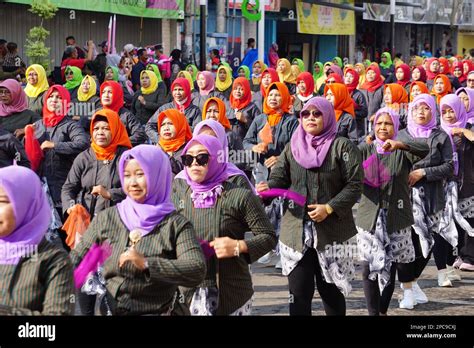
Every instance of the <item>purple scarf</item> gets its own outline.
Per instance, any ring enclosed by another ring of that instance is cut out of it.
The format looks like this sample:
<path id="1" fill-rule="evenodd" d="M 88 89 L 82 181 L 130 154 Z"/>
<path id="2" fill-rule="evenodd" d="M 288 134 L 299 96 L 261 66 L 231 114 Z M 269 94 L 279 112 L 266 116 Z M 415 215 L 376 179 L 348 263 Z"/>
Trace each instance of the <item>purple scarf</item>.
<path id="1" fill-rule="evenodd" d="M 245 173 L 234 164 L 229 162 L 229 155 L 228 140 L 225 129 L 220 123 L 212 119 L 207 119 L 197 124 L 193 132 L 193 136 L 199 135 L 204 127 L 206 126 L 212 129 L 220 143 L 223 148 L 223 154 L 221 160 L 224 160 L 228 165 L 227 172 L 230 177 L 239 175 L 244 177 L 248 182 L 251 188 L 254 188 Z M 186 180 L 185 170 L 183 170 L 174 177 L 176 178 Z"/>
<path id="2" fill-rule="evenodd" d="M 472 89 L 461 87 L 463 88 L 459 88 L 456 92 L 456 95 L 458 95 L 462 92 L 466 93 L 468 97 L 469 101 L 469 107 L 467 111 L 467 123 L 469 123 L 474 126 L 474 90 Z"/>
<path id="3" fill-rule="evenodd" d="M 303 120 L 300 117 L 300 123 L 291 138 L 291 151 L 297 163 L 307 169 L 320 167 L 323 163 L 331 146 L 337 134 L 337 122 L 336 122 L 334 109 L 330 103 L 324 97 L 314 97 L 307 102 L 302 109 L 302 111 L 306 110 L 311 106 L 322 112 L 323 116 L 323 130 L 320 134 L 316 136 L 306 133 L 302 125 Z"/>
<path id="4" fill-rule="evenodd" d="M 334 64 L 333 63 L 330 67 L 330 69 L 333 73 L 338 74 L 343 80 L 344 78 L 343 72 L 342 70 L 338 65 Z"/>
<path id="5" fill-rule="evenodd" d="M 373 123 L 373 127 L 375 130 L 375 126 L 379 117 L 384 114 L 388 114 L 392 120 L 394 128 L 394 134 L 392 138 L 390 139 L 395 139 L 397 138 L 400 122 L 398 113 L 391 108 L 389 107 L 385 107 L 380 109 L 379 109 L 376 114 Z M 390 154 L 391 152 L 382 150 L 382 146 L 383 146 L 385 142 L 380 139 L 375 134 L 376 138 L 375 141 L 376 149 L 377 153 L 382 154 Z"/>
<path id="6" fill-rule="evenodd" d="M 441 127 L 448 135 L 450 139 L 452 146 L 453 150 L 453 154 L 456 153 L 456 145 L 453 138 L 452 131 L 453 128 L 465 128 L 467 121 L 467 116 L 464 105 L 457 95 L 449 94 L 441 98 L 440 102 L 440 106 L 441 114 L 444 107 L 447 106 L 453 109 L 455 113 L 456 117 L 456 122 L 450 124 L 445 122 L 441 116 Z M 454 174 L 457 175 L 459 170 L 459 162 L 457 159 L 458 156 L 453 156 L 454 162 Z"/>
<path id="7" fill-rule="evenodd" d="M 120 159 L 119 166 L 119 173 L 122 186 L 124 188 L 124 172 L 127 161 L 133 158 L 137 160 L 144 172 L 147 184 L 147 195 L 144 203 L 138 203 L 128 196 L 125 200 L 116 205 L 121 219 L 129 230 L 140 229 L 142 233 L 142 237 L 150 233 L 167 215 L 176 210 L 170 198 L 171 192 L 172 175 L 171 168 L 168 156 L 158 147 L 150 145 L 139 145 L 123 153 Z"/>
<path id="8" fill-rule="evenodd" d="M 212 136 L 202 134 L 193 137 L 183 150 L 183 154 L 186 154 L 189 148 L 196 143 L 200 143 L 207 149 L 210 156 L 209 162 L 207 166 L 208 172 L 203 182 L 199 183 L 194 182 L 189 176 L 186 168 L 184 169 L 185 179 L 193 192 L 191 197 L 195 208 L 208 208 L 214 206 L 218 197 L 222 192 L 223 188 L 222 183 L 229 178 L 229 163 L 223 161 L 219 159 L 223 150 L 222 146 L 218 139 Z"/>
<path id="9" fill-rule="evenodd" d="M 10 91 L 12 98 L 11 104 L 7 105 L 3 103 L 0 103 L 0 117 L 10 116 L 11 114 L 21 112 L 28 109 L 28 101 L 26 93 L 22 90 L 20 83 L 12 79 L 8 79 L 0 83 L 0 87 L 4 87 Z"/>
<path id="10" fill-rule="evenodd" d="M 18 264 L 22 256 L 27 256 L 28 253 L 36 252 L 35 247 L 40 243 L 47 231 L 51 218 L 51 209 L 38 176 L 30 169 L 20 166 L 9 166 L 4 168 L 0 169 L 0 185 L 5 191 L 13 207 L 16 224 L 15 230 L 10 235 L 0 238 L 0 264 L 5 265 L 14 265 Z"/>
<path id="11" fill-rule="evenodd" d="M 431 132 L 436 126 L 436 112 L 437 112 L 435 99 L 431 95 L 427 94 L 420 94 L 409 104 L 409 108 L 407 118 L 407 129 L 411 136 L 415 138 L 427 138 L 430 136 Z M 413 119 L 412 109 L 421 103 L 425 103 L 430 108 L 431 112 L 431 118 L 429 122 L 425 125 L 417 125 Z"/>

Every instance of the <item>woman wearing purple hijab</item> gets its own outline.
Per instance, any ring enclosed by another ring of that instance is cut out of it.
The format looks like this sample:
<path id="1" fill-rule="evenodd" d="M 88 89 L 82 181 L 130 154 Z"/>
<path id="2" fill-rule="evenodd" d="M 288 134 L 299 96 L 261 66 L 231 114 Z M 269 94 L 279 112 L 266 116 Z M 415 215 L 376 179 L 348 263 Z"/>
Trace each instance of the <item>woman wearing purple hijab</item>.
<path id="1" fill-rule="evenodd" d="M 413 280 L 401 284 L 404 291 L 403 299 L 399 304 L 400 308 L 413 309 L 414 305 L 427 303 L 428 299 L 416 281 L 421 275 L 433 253 L 438 270 L 438 280 L 439 286 L 449 286 L 450 282 L 458 277 L 451 268 L 446 267 L 449 245 L 439 233 L 439 223 L 445 206 L 444 187 L 443 182 L 453 174 L 453 152 L 448 135 L 442 130 L 437 127 L 436 115 L 437 111 L 435 98 L 428 94 L 419 94 L 409 106 L 409 111 L 407 117 L 407 128 L 399 132 L 399 140 L 403 142 L 412 141 L 420 141 L 426 143 L 430 150 L 427 156 L 413 165 L 408 180 L 412 192 L 411 197 L 413 212 L 415 223 L 412 229 L 412 239 L 415 250 L 415 262 L 398 264 L 399 274 L 413 274 Z"/>
<path id="2" fill-rule="evenodd" d="M 415 261 L 415 252 L 411 236 L 411 227 L 414 223 L 412 208 L 410 199 L 409 176 L 414 163 L 425 157 L 429 151 L 429 147 L 426 142 L 416 141 L 408 141 L 402 142 L 398 140 L 399 115 L 391 108 L 386 107 L 379 110 L 375 115 L 374 119 L 375 141 L 371 144 L 360 144 L 359 148 L 362 154 L 364 173 L 364 185 L 362 197 L 358 208 L 356 222 L 358 232 L 357 239 L 359 257 L 362 264 L 363 285 L 369 314 L 373 316 L 386 315 L 395 286 L 395 276 L 398 263 L 407 263 Z M 399 280 L 403 283 L 413 282 L 413 273 L 405 274 L 399 271 Z"/>
<path id="3" fill-rule="evenodd" d="M 337 137 L 337 124 L 333 107 L 324 97 L 314 97 L 305 104 L 300 113 L 300 123 L 271 173 L 268 183 L 259 183 L 256 188 L 260 192 L 273 188 L 288 189 L 306 197 L 306 203 L 303 207 L 288 201 L 284 202 L 285 213 L 282 218 L 279 246 L 282 266 L 282 273 L 288 276 L 289 290 L 293 300 L 289 305 L 290 315 L 311 315 L 311 304 L 315 288 L 314 277 L 327 315 L 345 315 L 346 311 L 345 297 L 351 290 L 350 282 L 355 274 L 352 256 L 348 252 L 350 248 L 348 240 L 356 234 L 356 230 L 351 209 L 359 197 L 362 189 L 362 174 L 360 155 L 356 147 L 347 138 Z"/>
<path id="4" fill-rule="evenodd" d="M 46 241 L 45 236 L 51 217 L 50 207 L 38 176 L 28 168 L 16 166 L 10 166 L 0 169 L 0 288 L 9 291 L 0 291 L 0 315 L 72 315 L 74 311 L 74 305 L 69 301 L 74 292 L 72 265 L 65 251 Z"/>
<path id="5" fill-rule="evenodd" d="M 123 190 L 127 194 L 127 198 L 115 206 L 100 212 L 91 223 L 79 245 L 71 253 L 73 262 L 77 267 L 94 243 L 102 244 L 109 243 L 113 252 L 103 265 L 103 274 L 106 284 L 108 301 L 113 315 L 166 315 L 186 313 L 177 301 L 178 293 L 178 286 L 195 286 L 202 282 L 205 272 L 204 258 L 193 227 L 187 219 L 176 212 L 170 197 L 171 191 L 172 174 L 168 156 L 159 148 L 149 145 L 140 145 L 123 153 L 119 163 L 119 172 Z"/>
<path id="6" fill-rule="evenodd" d="M 464 105 L 466 110 L 467 116 L 467 123 L 474 125 L 474 89 L 471 89 L 463 87 L 461 88 L 460 88 L 456 91 L 456 95 L 460 98 Z"/>
<path id="7" fill-rule="evenodd" d="M 457 249 L 459 256 L 453 265 L 463 271 L 474 271 L 474 133 L 472 130 L 472 125 L 467 122 L 467 115 L 463 104 L 459 98 L 454 95 L 447 95 L 441 99 L 440 108 L 442 114 L 441 123 L 441 128 L 448 134 L 452 148 L 455 154 L 454 159 L 454 175 L 448 179 L 447 185 L 446 206 L 444 210 L 445 215 L 443 216 L 441 233 L 451 230 L 453 234 L 459 233 Z"/>
<path id="8" fill-rule="evenodd" d="M 251 311 L 253 292 L 252 281 L 248 266 L 276 246 L 276 235 L 260 201 L 252 191 L 235 183 L 231 178 L 234 174 L 230 164 L 221 158 L 224 151 L 222 144 L 216 137 L 204 134 L 194 136 L 183 151 L 184 180 L 175 178 L 173 182 L 173 201 L 177 210 L 190 220 L 194 226 L 199 239 L 214 251 L 207 258 L 207 273 L 204 281 L 196 286 L 183 290 L 192 315 L 249 315 Z M 252 231 L 253 237 L 244 240 L 246 231 Z"/>

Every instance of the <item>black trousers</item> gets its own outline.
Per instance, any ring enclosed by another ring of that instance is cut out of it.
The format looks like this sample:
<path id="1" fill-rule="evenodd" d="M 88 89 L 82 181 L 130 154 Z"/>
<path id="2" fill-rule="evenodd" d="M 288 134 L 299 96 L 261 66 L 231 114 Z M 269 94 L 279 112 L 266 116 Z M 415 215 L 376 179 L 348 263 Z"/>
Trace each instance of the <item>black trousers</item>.
<path id="1" fill-rule="evenodd" d="M 432 251 L 431 250 L 427 258 L 423 257 L 419 236 L 412 230 L 412 239 L 415 251 L 415 259 L 413 262 L 405 264 L 397 263 L 398 280 L 403 283 L 407 282 L 411 282 L 420 277 L 423 271 L 430 260 Z"/>
<path id="2" fill-rule="evenodd" d="M 367 305 L 368 312 L 370 316 L 378 316 L 381 314 L 386 314 L 389 307 L 392 296 L 394 291 L 395 285 L 395 277 L 397 270 L 397 264 L 393 262 L 390 271 L 390 280 L 380 295 L 379 287 L 377 279 L 375 280 L 371 280 L 368 278 L 370 273 L 369 263 L 365 261 L 361 263 L 362 267 L 363 287 Z"/>
<path id="3" fill-rule="evenodd" d="M 474 237 L 470 237 L 460 226 L 456 224 L 459 235 L 458 250 L 460 250 L 460 256 L 464 263 L 468 263 L 474 265 Z M 469 218 L 465 220 L 467 220 L 471 226 L 474 226 L 474 218 Z"/>
<path id="4" fill-rule="evenodd" d="M 95 311 L 96 295 L 88 295 L 84 293 L 83 293 L 79 290 L 77 296 L 81 313 L 82 315 L 87 316 L 93 316 L 95 315 Z"/>
<path id="5" fill-rule="evenodd" d="M 289 311 L 291 316 L 311 316 L 311 305 L 315 288 L 315 276 L 317 289 L 321 297 L 325 311 L 327 316 L 344 316 L 346 313 L 346 305 L 344 296 L 340 291 L 335 284 L 327 283 L 324 280 L 316 251 L 312 247 L 305 252 L 302 259 L 288 277 L 290 297 Z"/>
<path id="6" fill-rule="evenodd" d="M 436 233 L 433 234 L 435 242 L 433 248 L 433 253 L 437 269 L 440 270 L 446 269 L 446 265 L 452 266 L 456 258 L 454 251 L 454 249 L 443 237 Z"/>

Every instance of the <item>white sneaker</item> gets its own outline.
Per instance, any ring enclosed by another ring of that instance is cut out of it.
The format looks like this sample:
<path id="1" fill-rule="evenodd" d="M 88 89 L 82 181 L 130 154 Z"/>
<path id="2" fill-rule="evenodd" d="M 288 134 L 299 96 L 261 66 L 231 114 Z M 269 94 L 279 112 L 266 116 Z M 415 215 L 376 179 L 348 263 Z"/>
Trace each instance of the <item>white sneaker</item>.
<path id="1" fill-rule="evenodd" d="M 425 294 L 417 283 L 418 282 L 413 282 L 412 285 L 412 289 L 416 303 L 419 304 L 423 304 L 429 302 L 427 297 L 426 294 Z"/>
<path id="2" fill-rule="evenodd" d="M 460 281 L 461 279 L 461 277 L 452 266 L 447 266 L 447 275 L 449 280 L 452 281 Z"/>
<path id="3" fill-rule="evenodd" d="M 438 286 L 443 287 L 451 287 L 453 286 L 448 276 L 447 270 L 446 269 L 444 270 L 438 271 Z"/>
<path id="4" fill-rule="evenodd" d="M 257 260 L 258 263 L 263 264 L 269 264 L 271 261 L 273 255 L 273 251 L 271 251 L 269 252 Z"/>
<path id="5" fill-rule="evenodd" d="M 405 291 L 404 289 L 403 297 L 399 304 L 399 308 L 404 309 L 410 309 L 408 310 L 414 309 L 415 304 L 416 304 L 413 291 L 412 289 L 406 289 Z"/>

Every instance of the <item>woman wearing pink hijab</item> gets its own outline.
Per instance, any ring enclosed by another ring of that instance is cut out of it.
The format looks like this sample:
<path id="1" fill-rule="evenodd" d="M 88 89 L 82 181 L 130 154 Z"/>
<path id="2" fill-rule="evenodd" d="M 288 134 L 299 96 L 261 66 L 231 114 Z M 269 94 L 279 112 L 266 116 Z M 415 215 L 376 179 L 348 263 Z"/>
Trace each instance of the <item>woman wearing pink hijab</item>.
<path id="1" fill-rule="evenodd" d="M 223 94 L 215 89 L 215 79 L 212 73 L 207 71 L 197 72 L 196 81 L 198 86 L 198 90 L 192 93 L 191 98 L 192 96 L 192 103 L 197 106 L 202 110 L 204 106 L 204 104 L 209 98 L 213 97 L 217 97 L 222 100 L 226 100 Z"/>
<path id="2" fill-rule="evenodd" d="M 350 282 L 354 275 L 354 266 L 350 255 L 335 250 L 348 250 L 348 240 L 357 233 L 351 209 L 360 196 L 363 176 L 360 155 L 355 146 L 346 138 L 337 136 L 337 124 L 333 106 L 323 97 L 314 97 L 306 103 L 299 114 L 300 123 L 271 173 L 269 181 L 257 184 L 257 191 L 262 192 L 272 188 L 288 189 L 297 193 L 306 199 L 302 206 L 288 202 L 284 204 L 286 212 L 282 218 L 279 247 L 281 256 L 282 273 L 288 277 L 290 295 L 293 300 L 289 304 L 290 315 L 311 315 L 311 306 L 315 287 L 314 278 L 327 315 L 345 315 L 346 311 L 345 297 L 351 290 Z"/>

